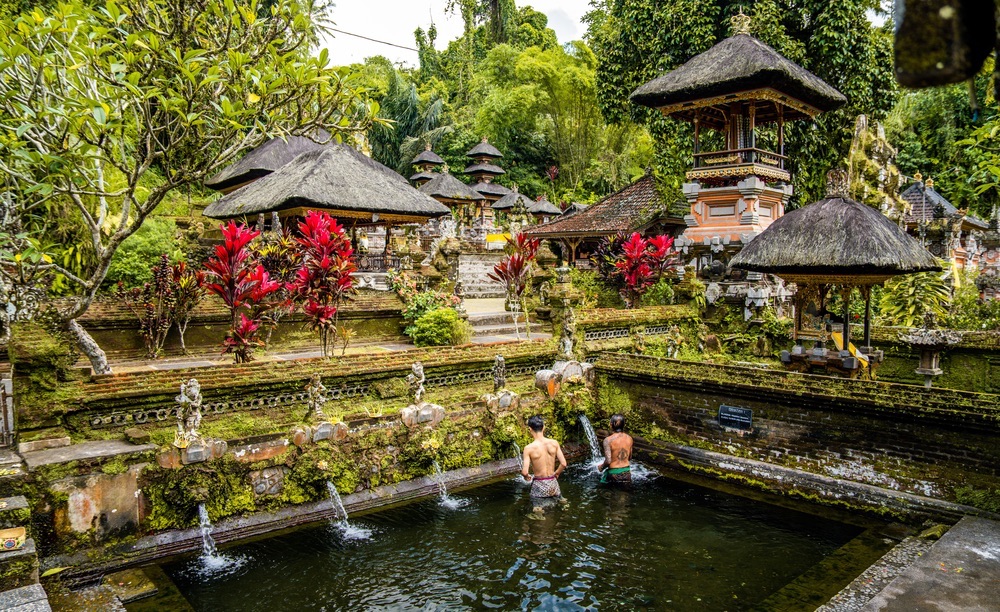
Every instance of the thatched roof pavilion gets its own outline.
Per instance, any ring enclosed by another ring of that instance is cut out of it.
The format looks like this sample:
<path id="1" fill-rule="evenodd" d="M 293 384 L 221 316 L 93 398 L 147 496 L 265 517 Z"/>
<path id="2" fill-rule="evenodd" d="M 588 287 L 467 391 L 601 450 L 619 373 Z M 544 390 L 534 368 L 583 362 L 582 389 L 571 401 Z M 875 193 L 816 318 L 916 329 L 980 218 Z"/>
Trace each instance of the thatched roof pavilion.
<path id="1" fill-rule="evenodd" d="M 932 254 L 878 210 L 848 198 L 845 189 L 833 184 L 824 199 L 785 214 L 744 247 L 730 262 L 734 268 L 778 275 L 790 282 L 813 281 L 828 279 L 850 279 L 852 284 L 877 284 L 895 275 L 941 270 Z"/>
<path id="2" fill-rule="evenodd" d="M 494 200 L 498 201 L 512 192 L 509 188 L 497 183 L 487 182 L 478 182 L 470 186 L 472 189 L 483 196 L 486 200 Z"/>
<path id="3" fill-rule="evenodd" d="M 449 213 L 447 207 L 414 188 L 399 174 L 346 145 L 336 144 L 303 153 L 278 170 L 223 197 L 209 205 L 203 213 L 213 219 L 247 218 L 274 211 L 283 216 L 300 216 L 310 209 L 323 210 L 342 221 L 353 221 L 353 225 L 420 223 Z"/>
<path id="4" fill-rule="evenodd" d="M 660 109 L 664 114 L 692 121 L 699 115 L 703 126 L 722 130 L 726 123 L 725 114 L 711 110 L 715 106 L 746 99 L 770 100 L 770 104 L 759 104 L 755 119 L 758 125 L 778 121 L 781 106 L 785 120 L 813 118 L 820 113 L 837 109 L 847 101 L 844 95 L 812 73 L 784 57 L 769 46 L 747 33 L 737 33 L 673 70 L 637 88 L 629 97 L 635 103 Z"/>
<path id="5" fill-rule="evenodd" d="M 290 136 L 285 139 L 273 138 L 245 155 L 238 161 L 228 166 L 204 182 L 205 187 L 225 193 L 229 193 L 242 186 L 278 170 L 304 152 L 323 150 L 330 144 L 320 144 L 312 139 L 304 136 Z M 315 138 L 326 143 L 331 137 L 327 132 L 320 130 Z"/>
<path id="6" fill-rule="evenodd" d="M 796 284 L 794 337 L 797 345 L 792 352 L 782 352 L 782 361 L 797 370 L 820 366 L 854 375 L 865 368 L 870 374 L 872 365 L 881 359 L 881 353 L 872 350 L 870 340 L 870 288 L 896 275 L 935 271 L 941 269 L 934 257 L 912 237 L 907 234 L 878 210 L 848 198 L 847 172 L 836 170 L 829 172 L 827 198 L 786 214 L 774 222 L 740 251 L 731 261 L 732 268 L 773 274 Z M 866 304 L 864 324 L 864 345 L 856 352 L 850 339 L 850 307 L 852 292 L 858 288 Z M 830 332 L 840 349 L 838 354 L 830 357 L 825 348 L 830 318 L 838 316 L 827 308 L 833 285 L 842 301 L 841 332 Z M 815 339 L 816 347 L 809 353 L 802 346 L 802 339 Z"/>
<path id="7" fill-rule="evenodd" d="M 527 212 L 537 217 L 544 218 L 562 215 L 562 210 L 553 204 L 543 195 L 542 197 L 527 208 Z"/>
<path id="8" fill-rule="evenodd" d="M 488 142 L 487 138 L 484 136 L 480 142 L 467 152 L 467 156 L 474 159 L 484 159 L 491 158 L 498 159 L 504 157 L 498 149 Z"/>
<path id="9" fill-rule="evenodd" d="M 432 151 L 430 143 L 425 144 L 425 150 L 420 153 L 412 160 L 411 164 L 416 168 L 417 172 L 408 179 L 418 187 L 431 180 L 436 176 L 434 169 L 445 164 L 444 160 L 438 155 Z"/>

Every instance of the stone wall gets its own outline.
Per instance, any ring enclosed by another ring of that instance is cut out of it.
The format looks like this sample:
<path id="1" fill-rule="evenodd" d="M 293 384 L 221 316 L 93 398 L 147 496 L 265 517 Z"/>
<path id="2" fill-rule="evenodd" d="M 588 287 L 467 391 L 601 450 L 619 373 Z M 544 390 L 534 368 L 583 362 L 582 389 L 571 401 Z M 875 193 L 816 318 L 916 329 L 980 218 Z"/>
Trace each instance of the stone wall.
<path id="1" fill-rule="evenodd" d="M 643 437 L 891 490 L 965 504 L 978 491 L 1000 491 L 1000 396 L 966 393 L 885 383 L 869 383 L 816 376 L 625 355 L 602 355 L 597 363 L 602 376 L 599 405 L 606 411 L 621 410 L 630 413 L 633 432 Z M 718 413 L 722 404 L 752 409 L 752 430 L 721 427 Z M 783 489 L 778 481 L 768 486 Z M 714 467 L 727 473 L 727 465 Z"/>

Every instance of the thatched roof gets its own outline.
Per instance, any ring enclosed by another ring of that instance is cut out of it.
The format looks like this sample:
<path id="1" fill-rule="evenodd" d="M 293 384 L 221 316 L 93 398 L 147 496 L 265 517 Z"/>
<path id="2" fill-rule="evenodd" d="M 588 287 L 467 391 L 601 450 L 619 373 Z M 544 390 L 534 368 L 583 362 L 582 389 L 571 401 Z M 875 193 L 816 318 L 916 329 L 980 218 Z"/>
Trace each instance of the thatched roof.
<path id="1" fill-rule="evenodd" d="M 218 219 L 238 218 L 258 214 L 297 208 L 326 210 L 335 216 L 365 218 L 376 212 L 386 220 L 432 218 L 450 213 L 448 208 L 414 188 L 399 174 L 346 145 L 337 144 L 304 153 L 280 169 L 223 197 L 209 205 L 204 212 L 206 216 Z"/>
<path id="2" fill-rule="evenodd" d="M 639 231 L 649 226 L 652 222 L 657 221 L 665 225 L 677 227 L 685 226 L 683 219 L 670 216 L 658 191 L 652 174 L 647 173 L 642 178 L 583 210 L 571 215 L 562 215 L 546 223 L 525 229 L 524 233 L 533 237 L 546 238 L 597 237 L 612 235 L 621 232 Z"/>
<path id="3" fill-rule="evenodd" d="M 773 100 L 785 106 L 785 120 L 808 118 L 811 114 L 833 110 L 847 103 L 845 96 L 815 75 L 784 57 L 772 48 L 749 34 L 737 34 L 720 42 L 705 52 L 695 56 L 679 67 L 640 86 L 629 97 L 636 104 L 663 109 L 668 114 L 676 114 L 689 120 L 693 113 L 684 110 L 684 106 L 698 107 L 697 101 L 712 100 L 712 104 L 729 102 L 724 97 L 757 90 L 771 89 L 778 94 Z M 776 120 L 776 112 L 773 105 L 767 105 L 759 110 L 756 119 L 758 124 Z M 812 108 L 803 108 L 794 101 L 802 102 Z M 782 100 L 781 95 L 795 100 Z M 741 97 L 735 97 L 730 101 L 737 101 Z M 746 94 L 745 99 L 754 98 Z"/>
<path id="4" fill-rule="evenodd" d="M 561 209 L 552 204 L 544 195 L 542 198 L 531 205 L 527 207 L 527 212 L 537 215 L 561 215 L 562 213 Z"/>
<path id="5" fill-rule="evenodd" d="M 455 200 L 466 200 L 473 201 L 482 200 L 483 196 L 476 192 L 467 185 L 449 173 L 439 173 L 430 181 L 419 187 L 419 191 L 427 195 L 436 199 Z"/>
<path id="6" fill-rule="evenodd" d="M 249 152 L 238 161 L 228 166 L 212 177 L 204 181 L 205 186 L 214 190 L 223 191 L 242 185 L 278 170 L 302 153 L 323 149 L 330 145 L 322 145 L 309 138 L 302 136 L 290 136 L 284 140 L 275 137 Z M 329 133 L 321 130 L 317 135 L 317 140 L 327 141 L 330 137 Z"/>
<path id="7" fill-rule="evenodd" d="M 933 188 L 933 184 L 926 182 L 915 182 L 900 194 L 901 199 L 909 204 L 909 209 L 903 218 L 908 225 L 914 225 L 921 221 L 930 221 L 937 217 L 936 210 L 940 209 L 940 215 L 944 217 L 963 217 L 963 230 L 988 229 L 989 223 L 972 215 L 964 215 L 942 195 Z"/>
<path id="8" fill-rule="evenodd" d="M 563 215 L 569 215 L 586 210 L 590 205 L 574 202 L 566 207 L 563 211 Z"/>
<path id="9" fill-rule="evenodd" d="M 500 197 L 505 196 L 513 192 L 510 189 L 497 183 L 489 182 L 491 183 L 479 182 L 470 186 L 473 190 L 487 197 L 491 196 Z"/>
<path id="10" fill-rule="evenodd" d="M 425 164 L 440 165 L 445 163 L 442 158 L 431 150 L 429 144 L 426 149 L 416 156 L 412 161 L 412 165 L 420 165 Z"/>
<path id="11" fill-rule="evenodd" d="M 422 181 L 429 181 L 435 178 L 438 174 L 431 172 L 419 172 L 409 177 L 409 181 L 413 182 Z"/>
<path id="12" fill-rule="evenodd" d="M 505 171 L 500 167 L 493 164 L 486 163 L 484 164 L 474 164 L 469 166 L 464 169 L 464 173 L 469 174 L 483 174 L 500 175 L 505 174 Z"/>
<path id="13" fill-rule="evenodd" d="M 794 277 L 883 277 L 919 272 L 941 270 L 934 257 L 912 237 L 907 234 L 878 210 L 850 199 L 842 191 L 817 202 L 787 213 L 776 220 L 737 254 L 730 262 L 734 268 Z"/>
<path id="14" fill-rule="evenodd" d="M 483 157 L 502 158 L 503 156 L 501 152 L 494 146 L 488 143 L 487 139 L 483 137 L 481 142 L 468 151 L 466 155 L 471 158 Z"/>
<path id="15" fill-rule="evenodd" d="M 535 202 L 530 198 L 516 191 L 512 191 L 495 202 L 490 206 L 494 210 L 506 210 L 513 209 L 519 201 L 526 211 Z"/>

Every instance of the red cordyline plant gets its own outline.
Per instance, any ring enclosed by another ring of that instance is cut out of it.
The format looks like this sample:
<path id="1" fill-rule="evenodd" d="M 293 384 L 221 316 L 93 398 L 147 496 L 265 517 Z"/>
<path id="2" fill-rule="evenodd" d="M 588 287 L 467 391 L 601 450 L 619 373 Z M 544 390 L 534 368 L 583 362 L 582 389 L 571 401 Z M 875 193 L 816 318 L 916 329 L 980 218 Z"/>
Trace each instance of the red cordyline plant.
<path id="1" fill-rule="evenodd" d="M 663 235 L 645 238 L 635 231 L 622 245 L 622 253 L 614 263 L 615 274 L 621 277 L 620 293 L 628 308 L 632 308 L 639 304 L 642 296 L 648 288 L 654 284 L 672 263 L 671 254 L 674 238 Z"/>
<path id="2" fill-rule="evenodd" d="M 489 278 L 504 285 L 509 303 L 518 305 L 520 310 L 525 315 L 526 335 L 530 340 L 530 326 L 528 322 L 528 313 L 525 306 L 524 295 L 530 278 L 531 268 L 531 263 L 535 258 L 540 245 L 540 240 L 526 237 L 523 233 L 519 233 L 512 239 L 508 239 L 505 248 L 507 255 L 498 263 L 494 267 L 493 273 L 488 273 Z M 517 313 L 513 313 L 515 334 L 519 336 L 517 328 Z"/>
<path id="3" fill-rule="evenodd" d="M 342 226 L 325 212 L 309 211 L 298 227 L 300 235 L 296 240 L 301 248 L 301 265 L 293 279 L 287 286 L 293 295 L 293 299 L 301 304 L 312 328 L 319 331 L 323 357 L 331 355 L 331 344 L 336 325 L 336 317 L 340 303 L 355 291 L 351 274 L 357 269 L 353 260 L 353 250 Z"/>
<path id="4" fill-rule="evenodd" d="M 206 289 L 220 297 L 231 312 L 230 329 L 224 344 L 226 354 L 234 354 L 237 364 L 252 361 L 254 348 L 262 345 L 258 335 L 261 318 L 270 306 L 267 297 L 281 288 L 281 283 L 271 280 L 263 266 L 253 263 L 248 245 L 260 232 L 250 229 L 244 225 L 231 222 L 221 227 L 224 243 L 216 246 L 214 254 L 206 263 L 207 274 L 213 282 L 207 284 Z"/>

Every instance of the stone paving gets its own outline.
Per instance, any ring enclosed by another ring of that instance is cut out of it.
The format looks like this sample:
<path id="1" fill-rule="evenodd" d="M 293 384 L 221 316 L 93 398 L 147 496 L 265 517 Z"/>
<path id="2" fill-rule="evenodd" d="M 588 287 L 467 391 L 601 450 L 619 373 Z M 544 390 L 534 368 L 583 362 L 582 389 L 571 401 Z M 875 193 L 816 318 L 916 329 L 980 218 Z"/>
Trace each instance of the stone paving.
<path id="1" fill-rule="evenodd" d="M 50 607 L 46 593 L 42 586 L 38 584 L 0 592 L 0 610 L 12 612 L 51 612 L 52 608 Z"/>
<path id="2" fill-rule="evenodd" d="M 917 537 L 907 537 L 867 569 L 862 574 L 824 605 L 818 608 L 815 612 L 855 612 L 860 610 L 893 580 L 912 564 L 932 546 L 933 542 Z"/>
<path id="3" fill-rule="evenodd" d="M 927 551 L 862 608 L 863 612 L 886 611 L 980 611 L 984 612 L 1000 610 L 1000 522 L 966 515 Z"/>

